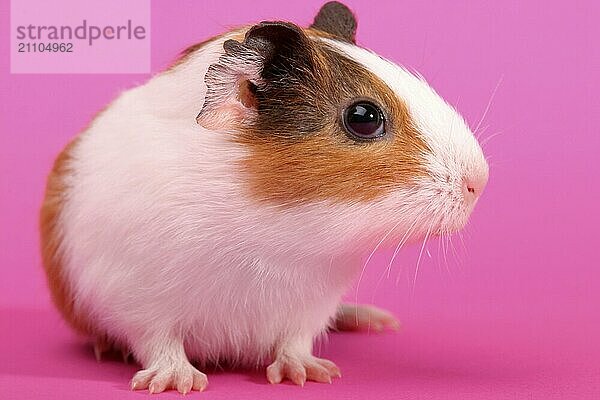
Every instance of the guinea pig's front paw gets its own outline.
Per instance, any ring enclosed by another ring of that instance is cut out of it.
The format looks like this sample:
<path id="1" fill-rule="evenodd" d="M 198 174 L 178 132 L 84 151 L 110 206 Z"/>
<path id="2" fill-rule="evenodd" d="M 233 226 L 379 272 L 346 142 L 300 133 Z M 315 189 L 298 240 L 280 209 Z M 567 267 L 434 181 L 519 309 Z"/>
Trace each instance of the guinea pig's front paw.
<path id="1" fill-rule="evenodd" d="M 148 389 L 151 394 L 163 392 L 168 389 L 175 389 L 184 395 L 192 390 L 202 391 L 207 387 L 208 383 L 207 376 L 195 368 L 188 362 L 178 365 L 160 364 L 137 372 L 131 380 L 131 390 L 138 390 Z"/>
<path id="2" fill-rule="evenodd" d="M 303 386 L 307 380 L 323 383 L 332 383 L 332 378 L 341 377 L 340 369 L 332 362 L 328 360 L 315 357 L 311 355 L 301 357 L 297 357 L 288 355 L 280 355 L 267 369 L 267 378 L 270 383 L 274 384 L 282 382 L 283 379 L 287 378 L 299 386 Z"/>

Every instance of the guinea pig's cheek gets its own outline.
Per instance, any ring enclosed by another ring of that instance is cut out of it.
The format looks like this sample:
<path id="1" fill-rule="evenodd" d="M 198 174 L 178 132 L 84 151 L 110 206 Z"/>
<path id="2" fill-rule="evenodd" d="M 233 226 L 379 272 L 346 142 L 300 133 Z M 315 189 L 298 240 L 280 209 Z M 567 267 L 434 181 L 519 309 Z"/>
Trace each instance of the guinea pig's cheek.
<path id="1" fill-rule="evenodd" d="M 416 139 L 364 144 L 342 143 L 328 131 L 296 140 L 289 140 L 246 138 L 242 139 L 249 150 L 248 155 L 242 162 L 241 167 L 247 178 L 248 189 L 251 196 L 259 201 L 280 204 L 294 204 L 321 201 L 340 203 L 372 202 L 382 198 L 399 189 L 405 190 L 412 182 L 425 174 L 424 162 L 420 156 L 422 142 Z"/>

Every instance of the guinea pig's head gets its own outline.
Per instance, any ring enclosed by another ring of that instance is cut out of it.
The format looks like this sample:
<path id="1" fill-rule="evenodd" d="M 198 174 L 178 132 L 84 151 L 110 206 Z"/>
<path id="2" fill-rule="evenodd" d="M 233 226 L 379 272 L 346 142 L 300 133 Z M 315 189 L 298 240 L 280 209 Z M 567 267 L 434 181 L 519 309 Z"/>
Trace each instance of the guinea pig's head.
<path id="1" fill-rule="evenodd" d="M 204 104 L 197 118 L 198 123 L 209 129 L 235 131 L 236 140 L 248 148 L 248 157 L 242 162 L 248 178 L 248 189 L 255 200 L 276 205 L 285 210 L 303 209 L 308 220 L 312 211 L 322 222 L 327 211 L 338 210 L 337 219 L 346 218 L 355 224 L 332 224 L 345 230 L 336 234 L 355 237 L 361 233 L 377 233 L 393 230 L 394 236 L 407 235 L 413 237 L 454 231 L 464 226 L 488 179 L 488 167 L 480 146 L 462 117 L 421 78 L 354 43 L 356 22 L 351 12 L 340 3 L 332 2 L 323 6 L 310 28 L 304 29 L 285 22 L 263 22 L 248 29 L 243 39 L 224 41 L 223 53 L 218 62 L 210 66 L 205 78 L 207 90 Z"/>

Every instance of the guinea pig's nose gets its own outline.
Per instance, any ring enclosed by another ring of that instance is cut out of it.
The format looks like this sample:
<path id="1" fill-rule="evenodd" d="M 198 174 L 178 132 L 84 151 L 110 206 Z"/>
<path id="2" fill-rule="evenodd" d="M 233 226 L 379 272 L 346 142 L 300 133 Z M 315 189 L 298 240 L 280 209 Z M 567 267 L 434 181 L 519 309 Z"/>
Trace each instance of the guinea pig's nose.
<path id="1" fill-rule="evenodd" d="M 482 193 L 486 185 L 488 177 L 487 174 L 471 174 L 464 177 L 463 180 L 462 187 L 463 195 L 466 201 L 473 201 L 477 199 Z"/>

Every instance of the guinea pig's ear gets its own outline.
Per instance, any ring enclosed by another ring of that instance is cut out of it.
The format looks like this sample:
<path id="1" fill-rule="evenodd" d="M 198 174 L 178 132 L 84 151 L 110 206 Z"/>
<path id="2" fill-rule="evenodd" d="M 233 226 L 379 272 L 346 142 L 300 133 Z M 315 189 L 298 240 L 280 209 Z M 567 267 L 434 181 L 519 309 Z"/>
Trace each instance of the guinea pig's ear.
<path id="1" fill-rule="evenodd" d="M 336 1 L 330 1 L 322 6 L 315 18 L 313 23 L 310 27 L 330 34 L 341 40 L 351 43 L 355 43 L 355 38 L 357 23 L 352 11 L 348 7 L 341 3 Z"/>
<path id="2" fill-rule="evenodd" d="M 294 82 L 302 79 L 304 74 L 314 73 L 313 51 L 310 39 L 294 24 L 282 22 L 263 22 L 250 28 L 246 34 L 243 43 L 230 39 L 223 43 L 224 53 L 217 62 L 209 67 L 204 79 L 207 86 L 207 91 L 202 109 L 195 120 L 207 129 L 223 129 L 254 120 L 261 106 L 260 99 L 272 94 L 274 87 L 284 82 Z"/>

